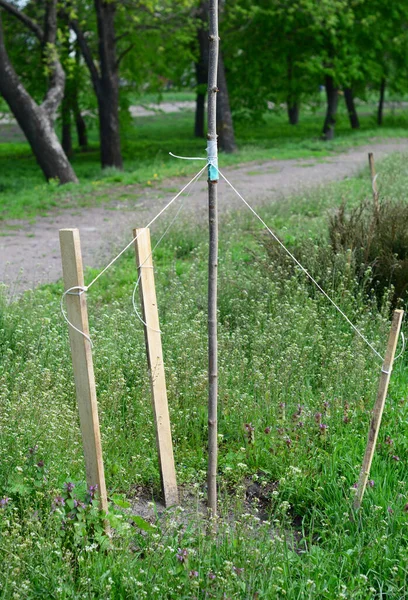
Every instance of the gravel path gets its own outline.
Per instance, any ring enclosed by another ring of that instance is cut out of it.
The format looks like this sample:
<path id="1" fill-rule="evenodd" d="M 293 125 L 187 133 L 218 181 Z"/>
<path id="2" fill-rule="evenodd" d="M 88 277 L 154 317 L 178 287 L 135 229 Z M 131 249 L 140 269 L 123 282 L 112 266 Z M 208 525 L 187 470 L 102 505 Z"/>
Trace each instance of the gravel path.
<path id="1" fill-rule="evenodd" d="M 7 222 L 0 224 L 0 281 L 8 285 L 9 297 L 43 283 L 55 281 L 61 276 L 61 266 L 58 235 L 58 229 L 76 227 L 80 229 L 84 262 L 87 266 L 102 267 L 122 247 L 129 241 L 133 227 L 146 225 L 189 179 L 171 179 L 163 182 L 152 188 L 142 189 L 138 186 L 112 187 L 112 197 L 116 194 L 122 198 L 120 202 L 114 200 L 106 205 L 92 208 L 55 211 L 48 217 L 38 218 L 35 224 L 23 221 Z M 362 146 L 315 163 L 313 159 L 270 161 L 258 165 L 253 163 L 224 169 L 226 175 L 239 191 L 252 205 L 257 206 L 283 199 L 301 190 L 351 176 L 367 165 L 367 152 L 374 152 L 377 161 L 393 152 L 408 150 L 408 138 Z M 186 203 L 183 213 L 206 226 L 206 197 L 207 185 L 203 174 Z M 222 180 L 219 184 L 220 212 L 243 205 Z M 162 229 L 164 220 L 158 220 L 154 227 Z M 174 209 L 170 208 L 168 215 L 174 214 Z M 201 166 L 197 162 L 197 172 Z"/>

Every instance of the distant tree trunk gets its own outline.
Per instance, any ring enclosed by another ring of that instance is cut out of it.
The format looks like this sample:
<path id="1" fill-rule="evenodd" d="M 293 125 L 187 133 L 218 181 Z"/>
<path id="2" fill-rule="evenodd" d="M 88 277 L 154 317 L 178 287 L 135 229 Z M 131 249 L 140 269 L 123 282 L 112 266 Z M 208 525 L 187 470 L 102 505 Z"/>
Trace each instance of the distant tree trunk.
<path id="1" fill-rule="evenodd" d="M 70 93 L 66 84 L 65 93 L 61 105 L 62 134 L 62 147 L 67 157 L 71 157 L 73 153 L 72 141 L 71 128 L 71 110 Z"/>
<path id="2" fill-rule="evenodd" d="M 228 91 L 224 65 L 222 54 L 220 51 L 219 55 L 218 66 L 218 83 L 217 104 L 217 121 L 218 145 L 220 149 L 228 153 L 233 153 L 236 149 L 235 139 L 232 118 L 230 107 Z"/>
<path id="3" fill-rule="evenodd" d="M 382 78 L 381 82 L 380 93 L 380 97 L 378 107 L 377 122 L 380 127 L 383 123 L 383 111 L 385 95 L 386 82 L 385 78 Z"/>
<path id="4" fill-rule="evenodd" d="M 287 107 L 289 122 L 292 125 L 297 125 L 299 121 L 299 104 L 297 103 L 293 103 L 288 99 L 287 103 Z"/>
<path id="5" fill-rule="evenodd" d="M 98 99 L 101 148 L 101 159 L 102 167 L 115 167 L 119 169 L 123 168 L 120 139 L 119 108 L 119 76 L 118 69 L 119 65 L 116 55 L 116 42 L 114 20 L 116 9 L 116 3 L 103 0 L 95 0 L 99 43 L 99 53 L 101 73 Z"/>
<path id="6" fill-rule="evenodd" d="M 358 117 L 354 102 L 353 92 L 352 88 L 344 88 L 344 94 L 345 102 L 347 107 L 350 123 L 352 129 L 358 129 L 360 126 Z"/>
<path id="7" fill-rule="evenodd" d="M 327 108 L 326 115 L 323 128 L 323 136 L 325 140 L 330 140 L 334 139 L 335 130 L 336 116 L 338 104 L 338 88 L 334 86 L 334 82 L 332 76 L 326 76 L 325 82 L 327 101 Z"/>
<path id="8" fill-rule="evenodd" d="M 194 133 L 196 138 L 197 137 L 205 138 L 205 103 L 208 74 L 208 54 L 209 50 L 208 39 L 208 32 L 204 26 L 197 30 L 197 35 L 199 51 L 199 57 L 195 65 L 197 88 L 196 100 L 195 123 Z M 206 9 L 207 2 L 203 2 L 200 7 L 204 14 L 208 13 Z M 205 21 L 200 17 L 200 20 L 204 25 Z"/>
<path id="9" fill-rule="evenodd" d="M 77 36 L 78 43 L 90 73 L 98 104 L 100 141 L 101 151 L 101 163 L 103 168 L 110 167 L 123 168 L 120 139 L 119 108 L 119 65 L 122 58 L 132 46 L 122 53 L 121 57 L 116 57 L 116 42 L 114 21 L 117 3 L 104 0 L 94 0 L 97 18 L 97 25 L 99 44 L 99 60 L 97 65 L 94 60 L 85 36 L 76 20 L 72 20 L 70 23 Z"/>
<path id="10" fill-rule="evenodd" d="M 88 146 L 88 142 L 87 129 L 86 123 L 81 113 L 79 102 L 79 87 L 80 83 L 79 79 L 80 67 L 80 49 L 76 47 L 75 55 L 76 65 L 76 75 L 74 82 L 72 94 L 72 108 L 74 116 L 77 134 L 78 142 L 79 147 L 83 150 L 87 150 Z"/>
<path id="11" fill-rule="evenodd" d="M 299 102 L 293 89 L 293 60 L 291 55 L 289 53 L 287 60 L 287 72 L 288 86 L 287 107 L 289 122 L 292 125 L 297 125 L 299 120 Z"/>
<path id="12" fill-rule="evenodd" d="M 11 63 L 5 47 L 1 18 L 0 13 L 0 93 L 4 98 L 25 135 L 38 162 L 47 180 L 52 179 L 58 179 L 60 183 L 77 182 L 76 176 L 62 148 L 54 129 L 54 124 L 57 110 L 63 96 L 65 80 L 65 75 L 57 56 L 53 55 L 53 61 L 49 63 L 50 75 L 48 90 L 42 104 L 38 105 L 27 92 L 20 80 Z M 45 32 L 14 6 L 2 1 L 0 5 L 23 22 L 37 35 L 44 47 L 49 47 L 55 44 L 56 30 L 56 1 L 49 0 L 46 7 Z"/>
<path id="13" fill-rule="evenodd" d="M 87 129 L 85 121 L 82 115 L 79 107 L 78 98 L 77 92 L 73 99 L 73 111 L 74 115 L 77 134 L 78 144 L 82 150 L 86 150 L 88 148 L 88 144 Z"/>

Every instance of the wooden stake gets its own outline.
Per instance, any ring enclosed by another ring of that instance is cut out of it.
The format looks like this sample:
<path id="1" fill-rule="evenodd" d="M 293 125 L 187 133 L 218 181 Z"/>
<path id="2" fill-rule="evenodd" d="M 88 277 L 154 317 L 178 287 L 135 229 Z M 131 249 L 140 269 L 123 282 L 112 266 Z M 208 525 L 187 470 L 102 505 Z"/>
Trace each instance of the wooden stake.
<path id="1" fill-rule="evenodd" d="M 380 426 L 390 379 L 397 344 L 400 332 L 404 311 L 400 310 L 395 310 L 393 314 L 392 324 L 380 378 L 377 399 L 374 407 L 368 435 L 368 440 L 357 487 L 357 491 L 354 503 L 354 509 L 360 508 L 369 475 L 377 441 Z"/>
<path id="2" fill-rule="evenodd" d="M 97 403 L 91 344 L 82 334 L 69 327 L 69 334 L 78 408 L 79 412 L 86 471 L 87 486 L 98 486 L 99 503 L 102 511 L 108 513 L 107 496 L 105 482 Z M 63 229 L 59 230 L 64 285 L 66 290 L 76 286 L 84 286 L 83 268 L 79 233 L 78 229 Z M 68 320 L 77 328 L 89 336 L 89 330 L 86 297 L 85 293 L 79 294 L 79 289 L 65 295 Z"/>
<path id="3" fill-rule="evenodd" d="M 209 223 L 208 312 L 208 344 L 209 366 L 208 378 L 209 382 L 208 405 L 208 471 L 207 475 L 208 493 L 207 503 L 210 517 L 215 517 L 217 513 L 217 475 L 218 453 L 218 426 L 217 422 L 218 402 L 218 370 L 217 313 L 217 280 L 218 258 L 218 206 L 217 193 L 218 171 L 210 164 L 208 180 Z M 219 46 L 218 27 L 218 0 L 210 0 L 209 5 L 209 62 L 208 85 L 208 136 L 209 144 L 217 142 L 216 115 L 217 75 Z"/>
<path id="4" fill-rule="evenodd" d="M 157 444 L 162 488 L 165 507 L 178 504 L 178 494 L 170 424 L 161 338 L 155 287 L 150 236 L 149 228 L 134 229 L 136 260 L 140 280 L 139 285 L 143 319 L 145 323 L 145 339 L 151 385 Z"/>
<path id="5" fill-rule="evenodd" d="M 369 153 L 368 155 L 370 172 L 371 178 L 373 198 L 374 204 L 375 212 L 378 216 L 379 208 L 379 194 L 377 185 L 376 180 L 376 173 L 375 168 L 374 157 L 373 153 Z"/>

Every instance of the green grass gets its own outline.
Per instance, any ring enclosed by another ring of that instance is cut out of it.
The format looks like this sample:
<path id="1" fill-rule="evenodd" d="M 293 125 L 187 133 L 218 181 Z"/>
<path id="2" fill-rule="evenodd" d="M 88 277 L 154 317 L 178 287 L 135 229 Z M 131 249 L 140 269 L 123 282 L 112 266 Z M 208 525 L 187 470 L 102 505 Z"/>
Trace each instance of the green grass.
<path id="1" fill-rule="evenodd" d="M 132 193 L 137 193 L 137 186 L 149 186 L 170 177 L 194 174 L 198 169 L 199 163 L 177 160 L 170 157 L 169 152 L 190 156 L 205 156 L 205 141 L 192 137 L 193 123 L 193 111 L 187 111 L 180 114 L 163 114 L 135 119 L 124 126 L 122 133 L 123 152 L 125 164 L 123 172 L 112 170 L 100 171 L 97 131 L 91 130 L 91 150 L 86 153 L 76 152 L 72 162 L 81 183 L 60 188 L 56 184 L 46 185 L 26 142 L 0 143 L 0 219 L 33 218 L 47 213 L 51 209 L 75 206 L 87 206 L 108 201 L 122 192 L 122 187 L 136 185 Z M 374 116 L 361 116 L 361 129 L 356 132 L 350 130 L 347 117 L 343 108 L 339 112 L 336 141 L 327 143 L 320 139 L 323 116 L 321 112 L 315 113 L 305 108 L 298 127 L 288 126 L 284 112 L 267 116 L 264 122 L 256 124 L 236 123 L 236 133 L 239 150 L 236 154 L 221 156 L 221 164 L 228 165 L 277 159 L 308 158 L 314 161 L 376 138 L 406 137 L 408 112 L 388 113 L 382 128 L 376 127 Z M 129 187 L 125 193 L 129 197 Z"/>
<path id="2" fill-rule="evenodd" d="M 222 221 L 220 236 L 219 287 L 219 472 L 221 520 L 217 536 L 207 536 L 194 506 L 205 497 L 206 445 L 207 434 L 206 287 L 207 239 L 202 227 L 181 222 L 163 241 L 155 253 L 156 278 L 178 482 L 192 494 L 189 517 L 174 510 L 144 533 L 136 527 L 118 527 L 110 550 L 102 551 L 89 514 L 84 539 L 73 536 L 69 520 L 61 530 L 62 509 L 52 512 L 52 504 L 68 480 L 79 484 L 85 478 L 66 325 L 59 314 L 60 282 L 28 293 L 9 307 L 4 301 L 0 314 L 0 497 L 12 498 L 5 508 L 0 508 L 0 598 L 166 598 L 365 599 L 401 599 L 408 595 L 406 563 L 408 554 L 407 375 L 405 358 L 395 365 L 371 476 L 375 485 L 367 490 L 361 514 L 350 520 L 350 510 L 380 372 L 380 362 L 296 269 L 270 247 L 269 240 L 247 212 L 239 212 Z M 141 493 L 160 494 L 143 332 L 131 308 L 131 295 L 136 274 L 131 251 L 88 292 L 88 299 L 107 483 L 110 497 L 121 493 L 130 500 Z M 346 198 L 352 205 L 371 192 L 366 176 L 328 186 L 264 209 L 262 215 L 292 247 L 302 248 L 305 265 L 382 353 L 389 330 L 387 302 L 379 312 L 375 299 L 363 292 L 350 271 L 347 256 L 339 255 L 333 263 L 320 264 L 321 250 L 327 243 L 327 215 Z M 379 164 L 382 195 L 405 200 L 407 157 L 401 154 Z M 244 495 L 249 484 L 256 482 L 264 490 L 265 502 L 248 506 Z M 187 550 L 183 563 L 177 558 L 178 549 Z M 158 240 L 162 226 L 153 232 Z M 86 282 L 96 274 L 88 271 Z M 33 457 L 28 451 L 38 445 Z"/>

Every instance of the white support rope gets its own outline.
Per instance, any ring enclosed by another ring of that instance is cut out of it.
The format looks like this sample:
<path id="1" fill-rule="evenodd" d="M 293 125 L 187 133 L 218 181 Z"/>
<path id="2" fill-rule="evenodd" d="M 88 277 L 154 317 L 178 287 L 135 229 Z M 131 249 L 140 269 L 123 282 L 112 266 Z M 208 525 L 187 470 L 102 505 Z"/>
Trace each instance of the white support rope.
<path id="1" fill-rule="evenodd" d="M 383 362 L 385 360 L 374 347 L 360 331 L 350 320 L 347 316 L 328 294 L 324 290 L 289 250 L 281 241 L 260 216 L 250 205 L 220 170 L 219 172 L 220 175 L 236 194 L 244 203 L 254 215 L 262 224 L 270 234 L 278 243 L 287 254 L 299 267 L 336 309 L 360 337 Z"/>
<path id="2" fill-rule="evenodd" d="M 164 207 L 159 212 L 145 227 L 146 228 L 150 227 L 180 196 L 196 179 L 198 179 L 207 166 L 205 165 L 172 199 L 168 204 Z M 91 282 L 87 287 L 88 290 L 124 253 L 137 239 L 138 236 L 136 236 L 122 249 L 117 256 L 113 258 L 110 262 Z"/>
<path id="3" fill-rule="evenodd" d="M 61 312 L 64 319 L 70 327 L 85 337 L 93 348 L 92 340 L 89 335 L 86 334 L 75 326 L 69 321 L 68 317 L 64 308 L 64 300 L 67 295 L 76 295 L 80 296 L 81 294 L 86 292 L 88 288 L 85 286 L 73 286 L 65 291 L 62 295 L 60 303 Z M 75 293 L 74 290 L 79 290 Z"/>
<path id="4" fill-rule="evenodd" d="M 79 290 L 78 295 L 87 292 L 92 285 L 112 266 L 137 239 L 139 234 L 138 234 L 128 243 L 90 283 L 86 286 L 75 286 L 67 290 L 62 294 L 60 304 L 61 312 L 64 319 L 70 327 L 85 337 L 91 345 L 93 345 L 90 337 L 72 324 L 68 317 L 64 308 L 64 300 L 66 295 L 74 293 L 74 290 Z M 207 167 L 207 161 L 206 165 L 173 197 L 145 227 L 148 228 L 174 203 L 191 184 L 196 182 Z M 141 319 L 135 306 L 135 302 L 133 302 L 134 309 L 139 318 Z M 174 221 L 172 221 L 171 225 L 167 228 L 166 233 Z M 176 215 L 178 217 L 179 210 Z M 160 242 L 162 238 L 158 241 Z"/>

